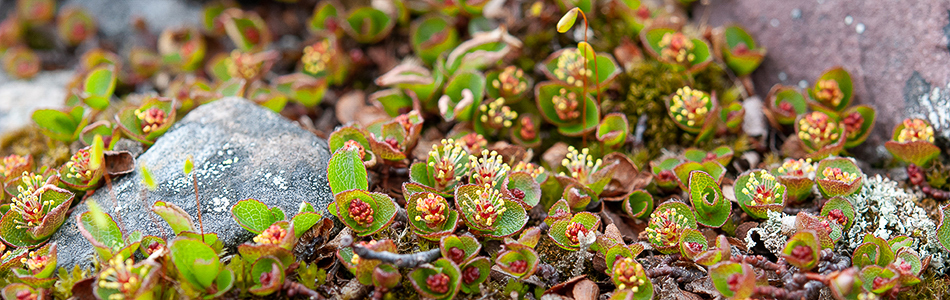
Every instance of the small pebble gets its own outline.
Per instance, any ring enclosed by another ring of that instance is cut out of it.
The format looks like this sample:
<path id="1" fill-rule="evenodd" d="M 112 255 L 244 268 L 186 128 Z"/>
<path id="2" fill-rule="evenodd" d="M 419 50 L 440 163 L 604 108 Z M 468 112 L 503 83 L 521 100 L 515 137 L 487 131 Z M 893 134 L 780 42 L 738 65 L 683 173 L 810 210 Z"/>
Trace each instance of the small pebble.
<path id="1" fill-rule="evenodd" d="M 780 72 L 778 75 L 778 79 L 781 81 L 785 81 L 787 78 L 787 74 L 784 72 Z"/>
<path id="2" fill-rule="evenodd" d="M 853 17 L 849 15 L 847 16 L 846 16 L 845 20 L 845 24 L 847 25 L 851 25 L 853 21 Z"/>
<path id="3" fill-rule="evenodd" d="M 800 88 L 804 88 L 803 89 L 808 87 L 808 82 L 805 80 L 801 80 L 798 84 Z"/>
<path id="4" fill-rule="evenodd" d="M 858 34 L 862 34 L 865 30 L 866 28 L 864 24 L 862 23 L 858 23 L 855 29 Z"/>
<path id="5" fill-rule="evenodd" d="M 791 13 L 791 17 L 794 19 L 800 19 L 802 15 L 802 10 L 797 8 L 794 8 Z"/>
<path id="6" fill-rule="evenodd" d="M 780 23 L 778 19 L 773 19 L 770 21 L 770 25 L 773 27 L 778 27 Z"/>

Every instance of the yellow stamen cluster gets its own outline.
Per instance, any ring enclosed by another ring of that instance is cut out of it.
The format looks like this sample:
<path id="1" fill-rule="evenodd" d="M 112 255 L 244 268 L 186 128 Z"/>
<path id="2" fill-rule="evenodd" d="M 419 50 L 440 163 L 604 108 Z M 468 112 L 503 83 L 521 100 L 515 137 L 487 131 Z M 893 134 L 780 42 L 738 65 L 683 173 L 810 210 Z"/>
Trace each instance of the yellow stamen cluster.
<path id="1" fill-rule="evenodd" d="M 24 172 L 21 178 L 23 185 L 18 186 L 18 195 L 12 198 L 10 206 L 10 210 L 19 213 L 22 218 L 13 220 L 17 229 L 30 228 L 37 226 L 42 222 L 54 203 L 52 200 L 40 201 L 41 193 L 36 192 L 43 184 L 43 177 L 35 174 Z"/>
<path id="2" fill-rule="evenodd" d="M 305 46 L 303 55 L 301 59 L 303 64 L 304 71 L 308 73 L 315 74 L 322 72 L 326 70 L 332 58 L 331 47 L 331 43 L 329 39 L 325 39 L 310 46 Z"/>
<path id="3" fill-rule="evenodd" d="M 254 54 L 241 52 L 238 50 L 233 50 L 225 63 L 228 73 L 232 77 L 237 77 L 247 79 L 255 78 L 259 75 L 262 69 L 262 62 L 255 58 Z"/>
<path id="4" fill-rule="evenodd" d="M 562 52 L 561 54 L 557 59 L 556 67 L 553 71 L 556 78 L 565 82 L 569 85 L 580 87 L 584 86 L 585 78 L 589 83 L 592 73 L 594 72 L 586 67 L 586 59 L 594 59 L 592 58 L 584 58 L 584 55 L 580 49 L 570 49 Z"/>
<path id="5" fill-rule="evenodd" d="M 503 98 L 499 98 L 489 103 L 480 105 L 479 109 L 482 113 L 480 117 L 481 122 L 490 127 L 496 129 L 512 127 L 512 121 L 517 118 L 518 113 L 514 111 L 508 106 L 504 105 L 505 99 Z"/>
<path id="6" fill-rule="evenodd" d="M 84 182 L 92 179 L 93 171 L 89 166 L 91 155 L 88 149 L 81 149 L 76 152 L 65 165 L 68 171 L 66 175 L 67 178 L 76 179 Z"/>
<path id="7" fill-rule="evenodd" d="M 531 163 L 529 163 L 522 161 L 516 164 L 512 169 L 512 172 L 525 172 L 529 174 L 534 178 L 537 179 L 540 175 L 544 173 L 545 169 L 541 166 Z"/>
<path id="8" fill-rule="evenodd" d="M 552 101 L 556 113 L 561 120 L 571 120 L 580 117 L 581 113 L 578 109 L 580 103 L 577 95 L 575 92 L 560 88 L 558 94 L 552 96 Z"/>
<path id="9" fill-rule="evenodd" d="M 262 232 L 258 235 L 253 238 L 253 242 L 260 244 L 266 244 L 275 245 L 280 243 L 287 235 L 287 230 L 275 224 L 269 227 Z"/>
<path id="10" fill-rule="evenodd" d="M 838 81 L 831 79 L 827 79 L 823 80 L 819 80 L 816 84 L 816 90 L 815 95 L 818 101 L 826 104 L 830 104 L 832 107 L 836 107 L 840 104 L 844 97 L 844 95 L 839 86 Z"/>
<path id="11" fill-rule="evenodd" d="M 47 255 L 39 255 L 34 251 L 30 251 L 28 257 L 21 259 L 21 263 L 25 265 L 27 269 L 36 274 L 48 265 L 50 261 L 50 257 Z"/>
<path id="12" fill-rule="evenodd" d="M 470 197 L 463 199 L 456 199 L 461 201 L 461 206 L 465 214 L 471 216 L 478 225 L 484 227 L 491 227 L 494 223 L 506 210 L 505 204 L 500 192 L 486 183 L 480 190 L 476 192 L 476 197 Z"/>
<path id="13" fill-rule="evenodd" d="M 702 91 L 690 88 L 689 86 L 684 86 L 676 91 L 670 102 L 670 111 L 674 117 L 675 121 L 691 127 L 696 126 L 702 126 L 710 108 L 710 96 L 706 93 Z"/>
<path id="14" fill-rule="evenodd" d="M 633 259 L 628 257 L 625 257 L 615 263 L 614 270 L 614 275 L 620 283 L 618 290 L 629 289 L 634 293 L 638 293 L 638 288 L 646 282 L 641 278 L 641 274 L 645 274 L 643 267 Z"/>
<path id="15" fill-rule="evenodd" d="M 0 162 L 0 177 L 7 177 L 11 175 L 10 172 L 12 172 L 14 168 L 27 164 L 27 161 L 25 157 L 13 154 L 3 158 Z"/>
<path id="16" fill-rule="evenodd" d="M 859 174 L 844 171 L 839 168 L 827 168 L 822 171 L 822 175 L 824 179 L 834 180 L 843 182 L 847 184 L 850 184 L 857 180 Z"/>
<path id="17" fill-rule="evenodd" d="M 463 175 L 468 171 L 469 157 L 461 142 L 451 139 L 442 139 L 439 144 L 434 144 L 429 153 L 428 164 L 434 171 L 434 178 L 437 189 L 442 189 L 450 187 L 460 180 Z"/>
<path id="18" fill-rule="evenodd" d="M 142 132 L 147 134 L 155 131 L 167 122 L 167 117 L 166 112 L 158 108 L 154 107 L 143 111 L 140 109 L 135 110 L 134 112 L 137 118 L 140 120 Z"/>
<path id="19" fill-rule="evenodd" d="M 803 141 L 808 141 L 812 143 L 816 149 L 832 143 L 838 140 L 840 136 L 838 124 L 832 120 L 824 113 L 815 111 L 808 114 L 799 120 L 799 126 L 798 137 Z"/>
<path id="20" fill-rule="evenodd" d="M 660 59 L 664 61 L 680 63 L 689 63 L 695 60 L 695 54 L 691 53 L 694 46 L 693 42 L 687 36 L 682 33 L 677 32 L 675 33 L 665 33 L 658 45 L 661 48 L 660 53 Z"/>
<path id="21" fill-rule="evenodd" d="M 807 176 L 814 173 L 816 169 L 814 165 L 811 161 L 811 159 L 787 159 L 777 170 L 780 175 L 803 176 Z"/>
<path id="22" fill-rule="evenodd" d="M 503 157 L 501 156 L 495 151 L 482 150 L 480 158 L 473 155 L 469 157 L 469 167 L 471 171 L 470 183 L 476 184 L 480 186 L 484 185 L 495 186 L 511 169 L 509 165 L 503 161 Z"/>
<path id="23" fill-rule="evenodd" d="M 522 81 L 524 74 L 523 70 L 514 66 L 508 66 L 499 73 L 498 78 L 492 81 L 492 85 L 496 90 L 497 88 L 502 96 L 515 96 L 524 93 L 527 88 L 527 82 Z"/>
<path id="24" fill-rule="evenodd" d="M 359 245 L 365 248 L 371 248 L 377 244 L 377 240 L 372 240 L 368 242 L 362 241 L 358 242 Z M 358 254 L 354 253 L 350 261 L 351 265 L 357 265 L 361 262 L 361 258 Z"/>
<path id="25" fill-rule="evenodd" d="M 680 214 L 673 208 L 668 208 L 662 211 L 654 211 L 651 215 L 650 225 L 656 226 L 650 226 L 645 229 L 649 238 L 654 241 L 658 241 L 661 246 L 668 247 L 678 245 L 681 234 L 685 228 L 687 228 L 686 224 L 688 220 L 684 215 Z"/>
<path id="26" fill-rule="evenodd" d="M 902 143 L 906 142 L 923 141 L 934 143 L 934 128 L 922 119 L 905 119 L 903 122 L 904 128 L 902 128 L 898 134 L 897 141 Z"/>
<path id="27" fill-rule="evenodd" d="M 573 146 L 569 146 L 567 155 L 560 163 L 566 168 L 569 173 L 569 175 L 583 184 L 588 184 L 590 175 L 600 170 L 603 162 L 602 159 L 598 159 L 594 160 L 588 148 L 581 149 L 579 153 Z M 563 176 L 565 172 L 559 173 Z"/>
<path id="28" fill-rule="evenodd" d="M 422 214 L 415 217 L 415 221 L 423 221 L 430 227 L 437 227 L 446 221 L 445 211 L 447 204 L 446 199 L 433 193 L 427 193 L 425 197 L 416 202 L 416 210 Z"/>
<path id="29" fill-rule="evenodd" d="M 473 132 L 459 138 L 459 140 L 469 153 L 472 154 L 480 153 L 484 147 L 486 147 L 488 142 L 482 135 L 474 132 Z"/>
<path id="30" fill-rule="evenodd" d="M 766 171 L 762 170 L 749 173 L 749 178 L 742 190 L 742 193 L 752 198 L 752 202 L 751 205 L 764 205 L 773 204 L 781 195 L 781 190 L 784 186 L 776 181 L 774 176 Z"/>
<path id="31" fill-rule="evenodd" d="M 99 276 L 98 283 L 99 288 L 117 290 L 118 292 L 109 296 L 109 300 L 119 300 L 134 297 L 141 285 L 143 280 L 150 270 L 151 266 L 146 265 L 136 268 L 133 263 L 132 259 L 127 259 L 123 261 L 122 255 L 118 255 L 109 261 L 109 267 L 104 270 Z"/>

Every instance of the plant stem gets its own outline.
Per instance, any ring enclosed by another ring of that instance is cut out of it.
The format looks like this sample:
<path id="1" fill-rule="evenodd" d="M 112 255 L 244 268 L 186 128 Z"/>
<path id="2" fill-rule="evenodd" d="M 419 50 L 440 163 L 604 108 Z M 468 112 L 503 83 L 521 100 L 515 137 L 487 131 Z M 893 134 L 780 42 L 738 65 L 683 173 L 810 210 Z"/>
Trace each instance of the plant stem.
<path id="1" fill-rule="evenodd" d="M 205 240 L 203 226 L 202 215 L 197 184 L 196 172 L 192 172 L 194 190 L 196 203 L 198 219 L 200 227 L 202 241 L 204 244 Z"/>
<path id="2" fill-rule="evenodd" d="M 432 249 L 427 251 L 405 254 L 400 254 L 384 251 L 375 251 L 354 243 L 352 236 L 345 236 L 342 241 L 343 247 L 352 247 L 354 253 L 365 259 L 376 259 L 387 263 L 391 263 L 401 268 L 413 268 L 425 263 L 434 261 L 442 256 L 439 248 Z"/>
<path id="3" fill-rule="evenodd" d="M 581 120 L 582 124 L 586 129 L 587 105 L 588 74 L 582 75 L 583 81 L 583 89 L 581 102 L 583 100 L 582 108 L 583 106 Z M 584 43 L 590 46 L 587 33 L 589 29 L 589 22 L 583 10 L 579 9 L 577 10 L 582 17 L 585 25 L 583 34 L 584 36 Z M 599 76 L 597 64 L 596 50 L 593 55 L 595 81 L 599 81 Z M 583 67 L 586 71 L 587 68 L 588 60 L 586 51 L 583 51 L 584 63 Z M 599 105 L 601 98 L 601 93 L 597 90 L 597 104 Z M 587 147 L 587 137 L 586 133 L 583 137 L 583 143 L 584 147 Z M 592 45 L 590 49 L 593 49 Z M 578 48 L 579 52 L 580 48 Z"/>

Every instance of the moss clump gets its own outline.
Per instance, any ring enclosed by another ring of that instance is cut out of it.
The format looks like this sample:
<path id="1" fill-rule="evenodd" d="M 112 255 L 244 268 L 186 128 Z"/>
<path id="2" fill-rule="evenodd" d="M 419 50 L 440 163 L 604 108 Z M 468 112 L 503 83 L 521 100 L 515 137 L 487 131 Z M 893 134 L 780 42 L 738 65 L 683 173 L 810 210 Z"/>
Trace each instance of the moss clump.
<path id="1" fill-rule="evenodd" d="M 904 299 L 920 300 L 927 299 L 946 299 L 950 298 L 950 278 L 942 275 L 937 275 L 932 269 L 928 269 L 923 275 L 921 279 L 921 283 L 916 285 L 912 286 L 910 290 L 901 293 L 901 298 Z"/>
<path id="2" fill-rule="evenodd" d="M 631 128 L 636 128 L 641 116 L 647 118 L 643 135 L 643 140 L 650 157 L 655 157 L 659 155 L 661 149 L 675 145 L 688 146 L 694 146 L 695 135 L 682 132 L 668 115 L 667 109 L 665 105 L 665 98 L 674 93 L 678 89 L 687 85 L 705 91 L 714 91 L 718 94 L 722 94 L 727 84 L 723 70 L 715 65 L 711 65 L 704 70 L 693 75 L 692 84 L 684 73 L 675 72 L 670 66 L 653 60 L 646 60 L 634 66 L 621 76 L 620 82 L 627 85 L 626 97 L 619 98 L 624 100 L 608 100 L 603 103 L 604 111 L 619 111 L 627 114 Z"/>
<path id="3" fill-rule="evenodd" d="M 34 126 L 28 126 L 3 134 L 0 138 L 0 156 L 15 154 L 23 156 L 28 155 L 32 155 L 38 168 L 45 166 L 52 168 L 58 167 L 68 161 L 72 153 L 68 144 L 64 142 L 51 139 L 42 133 L 38 127 Z"/>

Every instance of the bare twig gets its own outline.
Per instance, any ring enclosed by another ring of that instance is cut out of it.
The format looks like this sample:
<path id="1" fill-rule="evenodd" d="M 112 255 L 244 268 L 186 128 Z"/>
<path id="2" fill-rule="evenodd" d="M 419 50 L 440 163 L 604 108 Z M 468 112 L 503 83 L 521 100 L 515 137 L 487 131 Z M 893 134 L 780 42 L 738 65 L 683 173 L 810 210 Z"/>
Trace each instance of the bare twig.
<path id="1" fill-rule="evenodd" d="M 302 284 L 289 280 L 285 280 L 283 288 L 286 292 L 288 297 L 293 297 L 297 295 L 304 295 L 311 299 L 315 300 L 320 299 L 325 299 L 322 295 L 313 290 L 310 289 Z"/>
<path id="2" fill-rule="evenodd" d="M 375 251 L 354 243 L 352 236 L 344 236 L 342 240 L 343 247 L 352 247 L 354 253 L 358 255 L 363 259 L 375 259 L 383 262 L 390 263 L 402 268 L 413 268 L 426 263 L 434 261 L 442 256 L 439 248 L 437 248 L 422 252 L 418 252 L 409 254 L 399 254 L 386 251 Z"/>
<path id="3" fill-rule="evenodd" d="M 199 222 L 202 240 L 202 242 L 206 242 L 205 241 L 203 226 L 202 215 L 200 203 L 199 198 L 199 194 L 197 186 L 197 181 L 196 172 L 192 172 L 193 178 L 193 183 L 196 203 L 198 220 Z"/>

